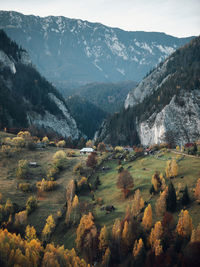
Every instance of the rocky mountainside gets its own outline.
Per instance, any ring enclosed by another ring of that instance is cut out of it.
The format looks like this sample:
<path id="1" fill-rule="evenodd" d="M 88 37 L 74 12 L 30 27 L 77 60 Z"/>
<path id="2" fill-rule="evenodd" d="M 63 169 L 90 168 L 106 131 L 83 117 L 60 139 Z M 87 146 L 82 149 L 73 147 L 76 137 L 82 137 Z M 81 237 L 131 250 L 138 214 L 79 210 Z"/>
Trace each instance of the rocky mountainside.
<path id="1" fill-rule="evenodd" d="M 81 85 L 91 82 L 115 82 L 128 80 L 139 81 L 156 65 L 181 46 L 187 42 L 192 38 L 178 38 L 167 35 L 163 33 L 147 32 L 132 32 L 124 31 L 120 29 L 107 27 L 102 24 L 62 17 L 55 17 L 51 16 L 43 18 L 32 15 L 28 16 L 15 12 L 9 11 L 0 11 L 0 28 L 4 29 L 8 35 L 28 51 L 33 63 L 46 78 L 63 88 L 74 85 L 74 83 Z"/>
<path id="2" fill-rule="evenodd" d="M 66 102 L 67 106 L 74 119 L 75 119 L 78 127 L 82 133 L 86 135 L 89 139 L 93 139 L 95 133 L 99 128 L 100 127 L 102 122 L 108 115 L 107 113 L 92 103 L 77 95 L 67 97 Z"/>
<path id="3" fill-rule="evenodd" d="M 27 127 L 31 125 L 48 130 L 52 130 L 65 137 L 71 136 L 74 140 L 79 137 L 79 132 L 75 121 L 69 113 L 64 100 L 56 89 L 40 75 L 32 65 L 28 53 L 8 38 L 4 31 L 0 30 L 0 128 L 5 127 Z"/>
<path id="4" fill-rule="evenodd" d="M 124 102 L 129 91 L 136 87 L 137 83 L 132 81 L 123 81 L 125 82 L 111 83 L 94 83 L 85 85 L 81 87 L 80 87 L 71 94 L 73 95 L 77 95 L 85 99 L 90 102 L 94 105 L 101 109 L 102 109 L 106 112 L 111 114 L 118 111 L 123 108 L 124 104 Z"/>
<path id="5" fill-rule="evenodd" d="M 200 138 L 200 37 L 197 37 L 183 47 L 179 49 L 175 52 L 154 70 L 135 88 L 128 94 L 125 103 L 125 109 L 120 113 L 116 114 L 104 123 L 98 134 L 98 139 L 112 143 L 114 139 L 114 143 L 129 144 L 141 143 L 144 145 L 149 145 L 164 142 L 169 132 L 178 144 L 194 141 Z"/>

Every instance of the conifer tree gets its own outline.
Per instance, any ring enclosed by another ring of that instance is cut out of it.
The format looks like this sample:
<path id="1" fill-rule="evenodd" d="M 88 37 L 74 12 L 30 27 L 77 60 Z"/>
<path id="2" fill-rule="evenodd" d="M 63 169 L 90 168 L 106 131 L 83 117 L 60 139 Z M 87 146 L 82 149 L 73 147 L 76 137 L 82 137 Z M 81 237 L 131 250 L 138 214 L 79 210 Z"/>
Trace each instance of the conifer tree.
<path id="1" fill-rule="evenodd" d="M 148 229 L 149 231 L 152 225 L 152 209 L 150 204 L 145 208 L 144 215 L 142 221 L 142 225 L 144 228 L 144 229 L 148 231 Z"/>
<path id="2" fill-rule="evenodd" d="M 122 241 L 125 248 L 125 249 L 129 249 L 132 243 L 132 234 L 131 223 L 130 223 L 126 220 L 124 224 L 123 230 L 122 233 Z"/>
<path id="3" fill-rule="evenodd" d="M 191 234 L 193 229 L 192 220 L 190 216 L 188 211 L 186 210 L 181 210 L 180 215 L 179 213 L 179 218 L 178 223 L 176 229 L 177 232 L 179 236 L 190 238 Z"/>
<path id="4" fill-rule="evenodd" d="M 166 177 L 169 178 L 176 177 L 178 174 L 178 166 L 175 159 L 170 160 L 172 161 L 167 161 L 166 172 Z"/>
<path id="5" fill-rule="evenodd" d="M 144 246 L 143 240 L 140 238 L 137 242 L 137 239 L 134 244 L 133 250 L 133 254 L 134 258 L 137 258 L 141 253 Z"/>
<path id="6" fill-rule="evenodd" d="M 172 183 L 171 181 L 168 187 L 168 193 L 166 199 L 166 207 L 167 211 L 174 212 L 176 209 L 176 194 L 175 189 Z"/>
<path id="7" fill-rule="evenodd" d="M 183 192 L 183 195 L 181 199 L 181 204 L 184 205 L 184 206 L 189 204 L 190 203 L 190 199 L 187 186 L 185 186 L 185 188 Z"/>
<path id="8" fill-rule="evenodd" d="M 190 242 L 200 242 L 200 222 L 197 227 L 197 228 L 192 230 L 191 238 Z"/>
<path id="9" fill-rule="evenodd" d="M 200 202 L 200 178 L 199 178 L 196 185 L 195 191 L 194 195 L 195 193 L 195 197 L 198 202 Z"/>
<path id="10" fill-rule="evenodd" d="M 135 192 L 133 200 L 133 203 L 131 209 L 132 216 L 137 216 L 144 207 L 144 201 L 140 193 L 140 191 L 138 188 Z"/>
<path id="11" fill-rule="evenodd" d="M 36 232 L 35 228 L 33 226 L 27 225 L 25 232 L 26 233 L 25 237 L 28 242 L 29 242 L 34 239 L 37 239 Z"/>
<path id="12" fill-rule="evenodd" d="M 103 229 L 102 227 L 101 229 L 99 237 L 99 250 L 101 251 L 105 251 L 108 247 L 108 240 L 109 242 L 108 238 L 108 234 L 106 226 L 104 225 Z"/>
<path id="13" fill-rule="evenodd" d="M 104 255 L 102 259 L 102 264 L 104 267 L 108 267 L 109 265 L 111 254 L 111 250 L 110 252 L 109 246 L 106 250 Z"/>
<path id="14" fill-rule="evenodd" d="M 166 187 L 164 191 L 161 193 L 160 194 L 159 198 L 157 199 L 155 207 L 157 216 L 163 216 L 166 210 L 166 200 L 168 189 L 168 187 Z"/>
<path id="15" fill-rule="evenodd" d="M 160 221 L 158 221 L 154 226 L 154 228 L 152 228 L 149 238 L 149 242 L 153 250 L 155 251 L 156 243 L 156 241 L 161 239 L 163 234 L 163 229 L 162 225 Z"/>

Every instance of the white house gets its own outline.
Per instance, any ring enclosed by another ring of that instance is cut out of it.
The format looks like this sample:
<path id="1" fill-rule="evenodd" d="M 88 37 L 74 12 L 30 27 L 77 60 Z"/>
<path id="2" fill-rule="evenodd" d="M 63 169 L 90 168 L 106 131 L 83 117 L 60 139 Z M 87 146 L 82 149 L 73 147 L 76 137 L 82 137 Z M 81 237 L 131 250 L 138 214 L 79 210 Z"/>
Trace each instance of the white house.
<path id="1" fill-rule="evenodd" d="M 84 148 L 80 150 L 80 154 L 83 154 L 90 153 L 94 152 L 94 149 L 92 148 L 86 148 L 88 147 Z"/>

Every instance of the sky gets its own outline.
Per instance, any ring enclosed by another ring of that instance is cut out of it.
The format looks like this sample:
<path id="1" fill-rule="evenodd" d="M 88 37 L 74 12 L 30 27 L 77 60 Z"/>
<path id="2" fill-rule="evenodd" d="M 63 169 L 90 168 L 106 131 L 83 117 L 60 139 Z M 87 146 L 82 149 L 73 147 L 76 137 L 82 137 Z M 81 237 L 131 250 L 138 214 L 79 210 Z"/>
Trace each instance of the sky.
<path id="1" fill-rule="evenodd" d="M 85 20 L 92 22 L 99 22 L 108 26 L 115 27 L 130 31 L 150 31 L 163 32 L 178 37 L 196 36 L 200 34 L 200 0 L 0 0 L 0 10 L 10 10 L 17 11 L 26 15 L 30 15 L 30 14 L 44 17 L 49 15 L 60 16 Z"/>

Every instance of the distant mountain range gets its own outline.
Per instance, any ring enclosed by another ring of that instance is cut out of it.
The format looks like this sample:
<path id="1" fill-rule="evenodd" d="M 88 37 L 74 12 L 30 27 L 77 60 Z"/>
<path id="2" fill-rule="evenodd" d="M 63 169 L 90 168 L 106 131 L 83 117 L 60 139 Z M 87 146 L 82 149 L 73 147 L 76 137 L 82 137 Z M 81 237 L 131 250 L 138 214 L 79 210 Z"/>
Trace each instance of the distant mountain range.
<path id="1" fill-rule="evenodd" d="M 27 50 L 33 63 L 41 73 L 49 80 L 61 88 L 78 86 L 93 82 L 114 82 L 131 80 L 138 82 L 153 68 L 178 48 L 188 42 L 192 38 L 178 38 L 167 35 L 163 33 L 147 32 L 134 32 L 126 31 L 116 28 L 111 28 L 98 23 L 93 23 L 76 19 L 71 19 L 63 17 L 58 17 L 50 16 L 43 18 L 31 15 L 25 15 L 11 11 L 0 11 L 0 28 L 5 30 L 10 37 Z"/>
<path id="2" fill-rule="evenodd" d="M 64 137 L 72 136 L 72 139 L 77 139 L 80 137 L 80 133 L 78 129 L 75 121 L 70 114 L 67 108 L 65 101 L 59 92 L 44 78 L 40 74 L 32 65 L 28 53 L 14 42 L 10 40 L 3 30 L 0 30 L 0 129 L 4 127 L 14 127 L 21 128 L 32 126 L 45 129 L 47 131 L 51 130 Z"/>
<path id="3" fill-rule="evenodd" d="M 200 37 L 197 37 L 175 52 L 149 74 L 146 78 L 141 81 L 139 85 L 130 92 L 127 97 L 125 103 L 125 107 L 121 112 L 117 113 L 104 122 L 99 131 L 97 136 L 97 140 L 113 144 L 136 144 L 140 143 L 144 145 L 150 145 L 165 142 L 169 135 L 178 145 L 182 144 L 200 139 Z"/>

